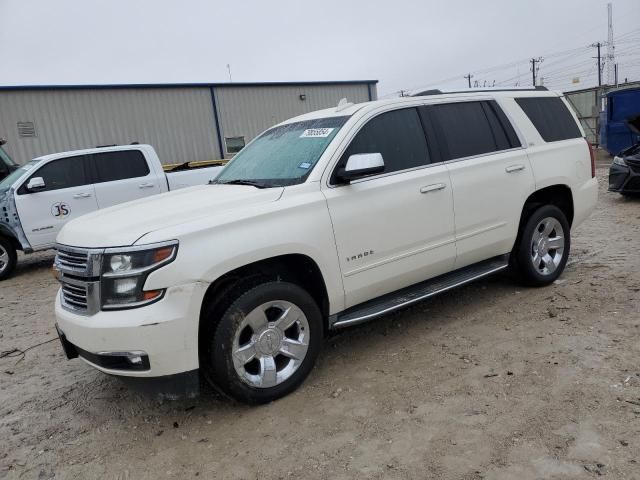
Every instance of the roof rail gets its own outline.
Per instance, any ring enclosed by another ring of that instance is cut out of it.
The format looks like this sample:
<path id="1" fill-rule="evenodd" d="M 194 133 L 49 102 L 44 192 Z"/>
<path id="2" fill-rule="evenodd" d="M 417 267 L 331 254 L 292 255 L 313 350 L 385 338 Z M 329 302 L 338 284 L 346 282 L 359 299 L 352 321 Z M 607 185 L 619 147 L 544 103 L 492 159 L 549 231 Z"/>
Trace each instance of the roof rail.
<path id="1" fill-rule="evenodd" d="M 443 91 L 439 89 L 431 89 L 418 92 L 410 95 L 411 97 L 447 94 L 472 93 L 493 92 L 525 91 L 548 91 L 547 87 L 541 86 L 535 86 L 537 87 L 517 88 L 497 88 L 473 89 L 454 91 Z"/>

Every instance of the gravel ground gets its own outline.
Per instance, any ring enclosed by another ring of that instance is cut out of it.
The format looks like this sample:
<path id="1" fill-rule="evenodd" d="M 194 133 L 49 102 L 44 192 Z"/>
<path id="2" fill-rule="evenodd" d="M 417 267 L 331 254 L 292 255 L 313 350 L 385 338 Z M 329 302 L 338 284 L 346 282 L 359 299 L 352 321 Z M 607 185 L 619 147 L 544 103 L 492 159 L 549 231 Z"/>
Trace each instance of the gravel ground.
<path id="1" fill-rule="evenodd" d="M 207 391 L 196 400 L 159 403 L 135 393 L 78 360 L 66 361 L 56 340 L 31 349 L 24 356 L 0 359 L 0 479 L 105 479 L 210 478 L 231 479 L 284 478 L 329 479 L 360 478 L 515 479 L 585 478 L 640 479 L 640 248 L 640 202 L 606 192 L 605 159 L 599 169 L 601 196 L 596 213 L 574 232 L 570 263 L 561 279 L 549 288 L 529 289 L 515 285 L 506 274 L 481 281 L 328 339 L 319 363 L 300 390 L 281 400 L 259 408 L 236 405 Z M 21 349 L 54 339 L 52 304 L 57 287 L 49 271 L 51 253 L 22 258 L 16 276 L 0 285 L 0 351 Z"/>

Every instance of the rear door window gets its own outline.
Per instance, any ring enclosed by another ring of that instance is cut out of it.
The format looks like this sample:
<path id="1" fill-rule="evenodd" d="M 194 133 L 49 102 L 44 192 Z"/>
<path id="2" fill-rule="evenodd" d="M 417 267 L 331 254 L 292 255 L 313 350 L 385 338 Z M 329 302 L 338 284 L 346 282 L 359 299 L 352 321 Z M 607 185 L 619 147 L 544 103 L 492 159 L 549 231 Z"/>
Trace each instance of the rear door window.
<path id="1" fill-rule="evenodd" d="M 147 162 L 142 152 L 138 150 L 130 150 L 126 151 L 118 151 L 90 154 L 94 168 L 95 183 L 101 183 L 148 176 L 150 172 Z"/>
<path id="2" fill-rule="evenodd" d="M 512 148 L 521 147 L 521 143 L 516 134 L 510 122 L 498 104 L 494 101 L 490 101 L 486 102 L 482 102 L 484 110 L 491 127 L 496 145 L 496 150 L 503 150 Z"/>
<path id="3" fill-rule="evenodd" d="M 565 104 L 559 97 L 533 97 L 529 98 L 515 98 L 516 101 L 533 124 L 545 142 L 552 142 L 582 137 L 579 127 Z"/>
<path id="4" fill-rule="evenodd" d="M 388 173 L 427 165 L 431 161 L 423 128 L 416 108 L 407 108 L 383 113 L 370 120 L 356 135 L 339 162 L 336 170 L 345 166 L 348 159 L 352 154 L 373 153 L 379 153 L 383 156 L 385 167 L 383 172 Z"/>
<path id="5" fill-rule="evenodd" d="M 458 103 L 432 105 L 427 107 L 440 139 L 442 154 L 445 160 L 449 160 L 484 154 L 511 147 L 504 131 L 499 135 L 500 142 L 498 146 L 490 121 L 487 117 L 485 102 L 462 102 Z M 493 113 L 493 123 L 497 126 L 497 119 Z"/>

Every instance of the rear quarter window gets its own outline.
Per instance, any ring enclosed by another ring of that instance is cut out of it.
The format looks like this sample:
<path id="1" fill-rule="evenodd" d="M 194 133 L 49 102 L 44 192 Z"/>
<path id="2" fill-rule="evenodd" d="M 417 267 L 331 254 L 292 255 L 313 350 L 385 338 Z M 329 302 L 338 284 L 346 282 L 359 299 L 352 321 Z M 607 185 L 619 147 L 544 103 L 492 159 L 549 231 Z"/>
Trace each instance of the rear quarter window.
<path id="1" fill-rule="evenodd" d="M 515 101 L 519 105 L 538 131 L 545 142 L 552 142 L 582 137 L 582 134 L 576 122 L 564 102 L 558 97 L 537 97 L 533 98 L 516 98 Z"/>

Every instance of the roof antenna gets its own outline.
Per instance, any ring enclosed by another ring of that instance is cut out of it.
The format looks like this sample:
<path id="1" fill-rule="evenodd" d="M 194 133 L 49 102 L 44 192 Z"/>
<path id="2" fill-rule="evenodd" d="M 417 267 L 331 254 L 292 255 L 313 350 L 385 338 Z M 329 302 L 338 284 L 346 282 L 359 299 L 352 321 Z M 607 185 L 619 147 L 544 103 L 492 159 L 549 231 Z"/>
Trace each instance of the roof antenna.
<path id="1" fill-rule="evenodd" d="M 353 105 L 354 104 L 349 102 L 348 103 L 347 98 L 342 98 L 338 103 L 337 107 L 336 108 L 336 112 L 338 112 L 344 110 L 349 107 Z"/>

